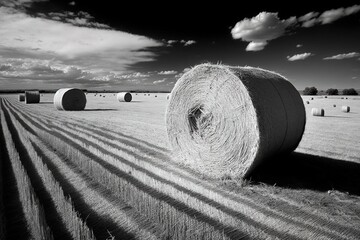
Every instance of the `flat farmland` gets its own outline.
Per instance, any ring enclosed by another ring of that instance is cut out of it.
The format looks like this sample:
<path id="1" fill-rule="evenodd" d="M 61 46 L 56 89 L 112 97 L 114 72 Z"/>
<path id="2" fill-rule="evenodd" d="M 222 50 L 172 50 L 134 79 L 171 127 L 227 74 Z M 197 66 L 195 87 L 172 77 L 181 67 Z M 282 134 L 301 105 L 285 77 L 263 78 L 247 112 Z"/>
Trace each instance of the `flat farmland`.
<path id="1" fill-rule="evenodd" d="M 16 95 L 1 95 L 2 158 L 2 191 L 26 192 L 14 197 L 14 204 L 8 206 L 9 195 L 2 196 L 5 209 L 3 220 L 20 222 L 17 228 L 12 229 L 14 238 L 19 230 L 23 229 L 23 239 L 39 236 L 48 240 L 50 235 L 55 239 L 260 239 L 360 239 L 360 98 L 348 96 L 348 98 L 315 96 L 313 100 L 308 96 L 303 97 L 307 118 L 304 136 L 294 153 L 270 159 L 256 170 L 249 179 L 209 179 L 194 172 L 191 168 L 183 165 L 172 155 L 166 132 L 165 113 L 168 101 L 165 93 L 132 93 L 132 102 L 118 102 L 112 93 L 101 94 L 87 93 L 87 104 L 84 111 L 57 111 L 53 104 L 53 94 L 42 94 L 40 104 L 26 104 L 19 102 Z M 31 207 L 37 217 L 36 225 L 25 210 L 25 198 L 37 199 Z M 314 107 L 325 109 L 325 117 L 313 117 L 310 110 Z M 343 105 L 351 107 L 349 114 L 341 111 Z M 20 184 L 23 175 L 27 176 L 26 184 Z M 18 212 L 17 220 L 11 212 Z M 11 181 L 16 188 L 10 188 Z"/>

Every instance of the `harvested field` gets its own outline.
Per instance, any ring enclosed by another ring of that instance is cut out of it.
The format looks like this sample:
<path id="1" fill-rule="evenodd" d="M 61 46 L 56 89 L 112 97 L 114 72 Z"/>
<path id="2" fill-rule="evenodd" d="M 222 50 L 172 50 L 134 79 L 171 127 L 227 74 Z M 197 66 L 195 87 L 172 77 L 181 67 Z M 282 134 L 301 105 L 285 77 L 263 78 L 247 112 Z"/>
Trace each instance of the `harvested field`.
<path id="1" fill-rule="evenodd" d="M 177 156 L 172 155 L 165 125 L 165 110 L 169 101 L 166 93 L 158 93 L 150 99 L 147 94 L 133 94 L 131 102 L 120 104 L 112 93 L 103 93 L 101 98 L 88 93 L 85 111 L 57 111 L 52 102 L 55 94 L 44 94 L 41 99 L 42 104 L 26 104 L 18 101 L 18 95 L 0 95 L 1 140 L 7 142 L 0 147 L 2 161 L 0 165 L 1 174 L 0 189 L 5 194 L 0 194 L 0 208 L 5 205 L 6 211 L 0 217 L 0 222 L 10 223 L 19 222 L 17 231 L 22 231 L 22 236 L 17 235 L 13 225 L 1 224 L 0 235 L 28 239 L 47 234 L 55 239 L 172 239 L 360 239 L 360 130 L 360 97 L 349 97 L 345 100 L 338 97 L 314 97 L 310 104 L 305 104 L 307 122 L 303 138 L 295 151 L 289 155 L 279 156 L 261 165 L 246 180 L 235 178 L 209 179 L 177 160 Z M 28 196 L 21 193 L 11 196 L 14 204 L 10 205 L 8 192 L 20 191 L 19 185 L 15 189 L 6 183 L 19 181 L 17 176 L 25 176 L 30 196 L 37 199 L 31 209 L 37 214 L 39 224 L 35 224 L 23 210 L 29 208 L 21 200 Z M 313 107 L 325 109 L 326 115 L 320 118 L 310 115 Z M 342 112 L 341 106 L 350 106 L 351 112 Z M 311 98 L 304 96 L 304 103 Z M 18 219 L 14 219 L 13 213 L 17 213 Z"/>

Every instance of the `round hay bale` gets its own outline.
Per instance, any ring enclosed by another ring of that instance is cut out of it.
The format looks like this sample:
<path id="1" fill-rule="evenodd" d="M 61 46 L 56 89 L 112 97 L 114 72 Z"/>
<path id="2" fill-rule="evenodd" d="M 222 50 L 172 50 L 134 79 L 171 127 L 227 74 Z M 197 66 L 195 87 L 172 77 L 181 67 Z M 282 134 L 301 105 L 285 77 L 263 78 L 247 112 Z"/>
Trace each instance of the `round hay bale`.
<path id="1" fill-rule="evenodd" d="M 333 107 L 336 107 L 336 104 L 334 104 Z"/>
<path id="2" fill-rule="evenodd" d="M 25 101 L 25 95 L 23 94 L 19 94 L 18 96 L 18 100 L 21 102 Z"/>
<path id="3" fill-rule="evenodd" d="M 342 112 L 347 112 L 345 113 L 350 112 L 350 106 L 342 106 Z"/>
<path id="4" fill-rule="evenodd" d="M 55 108 L 59 110 L 72 111 L 79 111 L 84 109 L 87 103 L 86 96 L 82 90 L 74 88 L 62 88 L 57 91 L 54 96 L 54 104 Z"/>
<path id="5" fill-rule="evenodd" d="M 311 112 L 312 116 L 324 116 L 324 109 L 320 108 L 322 109 L 318 108 L 312 108 Z"/>
<path id="6" fill-rule="evenodd" d="M 40 95 L 39 91 L 25 91 L 25 103 L 28 104 L 35 103 L 39 103 L 40 101 Z"/>
<path id="7" fill-rule="evenodd" d="M 169 95 L 168 93 L 166 99 L 169 100 L 170 100 L 171 96 L 170 92 Z"/>
<path id="8" fill-rule="evenodd" d="M 231 177 L 247 177 L 253 169 L 265 159 L 275 155 L 291 152 L 298 146 L 304 131 L 306 118 L 303 100 L 294 86 L 283 77 L 273 72 L 257 68 L 247 67 L 235 67 L 206 64 L 201 64 L 184 74 L 177 82 L 171 93 L 171 97 L 166 112 L 166 124 L 169 139 L 177 160 L 205 175 L 216 178 Z"/>
<path id="9" fill-rule="evenodd" d="M 324 96 L 324 98 L 327 98 L 327 96 Z"/>
<path id="10" fill-rule="evenodd" d="M 157 95 L 154 96 L 157 97 Z"/>
<path id="11" fill-rule="evenodd" d="M 131 93 L 127 92 L 121 92 L 117 94 L 117 100 L 120 102 L 129 102 L 132 100 L 132 96 Z"/>
<path id="12" fill-rule="evenodd" d="M 311 100 L 314 100 L 314 98 L 311 98 Z"/>
<path id="13" fill-rule="evenodd" d="M 147 95 L 150 96 L 150 94 Z"/>
<path id="14" fill-rule="evenodd" d="M 306 100 L 306 104 L 309 104 L 311 102 L 307 101 Z"/>

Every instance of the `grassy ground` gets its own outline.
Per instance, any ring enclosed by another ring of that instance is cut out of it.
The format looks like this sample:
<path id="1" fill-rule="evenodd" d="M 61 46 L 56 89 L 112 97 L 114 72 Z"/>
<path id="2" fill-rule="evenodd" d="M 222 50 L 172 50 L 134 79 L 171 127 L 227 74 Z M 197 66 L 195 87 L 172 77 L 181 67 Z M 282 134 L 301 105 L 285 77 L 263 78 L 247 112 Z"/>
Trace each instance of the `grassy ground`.
<path id="1" fill-rule="evenodd" d="M 15 117 L 24 128 L 24 132 L 30 131 L 36 134 L 39 151 L 49 151 L 52 143 L 54 153 L 60 154 L 57 161 L 53 160 L 55 176 L 59 175 L 59 182 L 66 185 L 73 200 L 76 208 L 81 201 L 88 201 L 89 210 L 78 207 L 83 213 L 92 212 L 100 214 L 98 208 L 90 207 L 93 203 L 76 195 L 86 195 L 86 191 L 71 183 L 76 178 L 81 178 L 88 184 L 93 181 L 97 190 L 92 201 L 103 198 L 112 199 L 114 206 L 127 205 L 137 213 L 126 213 L 140 226 L 148 226 L 148 220 L 165 232 L 153 231 L 160 238 L 176 238 L 173 234 L 181 234 L 177 238 L 194 236 L 216 238 L 220 236 L 232 239 L 244 238 L 339 239 L 360 239 L 358 227 L 360 223 L 360 130 L 360 98 L 320 97 L 303 97 L 307 114 L 307 123 L 303 139 L 295 152 L 287 156 L 272 159 L 262 166 L 245 182 L 230 180 L 209 180 L 180 165 L 172 158 L 165 127 L 166 94 L 133 94 L 133 101 L 129 103 L 118 102 L 113 94 L 97 94 L 87 93 L 88 102 L 85 111 L 77 112 L 56 111 L 52 103 L 53 94 L 43 94 L 40 104 L 26 105 L 17 101 L 17 95 L 2 95 L 6 102 L 5 110 Z M 105 179 L 90 173 L 96 167 L 116 180 L 117 188 L 134 189 L 130 195 L 116 192 Z M 325 108 L 325 117 L 311 117 L 311 107 Z M 191 224 L 209 232 L 209 235 L 199 234 L 190 229 L 186 230 Z M 73 177 L 68 170 L 62 172 L 61 162 L 66 160 L 68 166 L 75 172 Z M 147 204 L 132 203 L 129 198 L 146 199 Z M 350 114 L 341 112 L 341 105 L 351 106 Z M 86 161 L 94 161 L 95 166 L 85 167 Z M 166 216 L 172 223 L 164 223 L 161 216 Z M 118 224 L 114 215 L 112 222 L 114 230 Z M 89 227 L 94 220 L 90 216 Z M 116 198 L 122 201 L 116 204 Z M 71 150 L 75 145 L 77 150 Z"/>

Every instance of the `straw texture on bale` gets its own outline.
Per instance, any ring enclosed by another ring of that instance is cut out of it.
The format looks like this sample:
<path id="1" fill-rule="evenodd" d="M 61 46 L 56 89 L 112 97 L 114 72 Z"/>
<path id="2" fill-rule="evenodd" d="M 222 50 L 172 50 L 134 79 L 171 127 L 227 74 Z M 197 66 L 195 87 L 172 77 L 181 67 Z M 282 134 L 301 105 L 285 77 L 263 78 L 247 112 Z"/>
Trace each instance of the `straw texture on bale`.
<path id="1" fill-rule="evenodd" d="M 177 160 L 205 175 L 216 178 L 231 177 L 247 177 L 254 168 L 264 160 L 276 155 L 291 152 L 298 146 L 304 131 L 306 118 L 303 100 L 294 86 L 283 77 L 273 72 L 257 68 L 247 67 L 236 67 L 206 64 L 201 64 L 184 74 L 177 82 L 171 93 L 171 97 L 166 112 L 166 121 L 168 136 Z"/>
<path id="2" fill-rule="evenodd" d="M 54 104 L 55 108 L 59 110 L 72 111 L 79 111 L 84 109 L 86 105 L 87 101 L 86 96 L 82 90 L 74 88 L 62 88 L 57 91 L 54 96 Z"/>
<path id="3" fill-rule="evenodd" d="M 26 104 L 33 103 L 39 103 L 40 101 L 40 95 L 39 91 L 25 91 L 25 102 Z"/>
<path id="4" fill-rule="evenodd" d="M 127 92 L 121 92 L 117 94 L 117 100 L 121 102 L 130 102 L 132 100 L 132 96 L 131 93 Z"/>
<path id="5" fill-rule="evenodd" d="M 348 106 L 342 106 L 342 112 L 350 112 L 350 107 Z"/>
<path id="6" fill-rule="evenodd" d="M 324 109 L 320 108 L 322 109 L 318 108 L 312 108 L 311 113 L 313 116 L 324 116 L 325 112 Z"/>
<path id="7" fill-rule="evenodd" d="M 25 95 L 23 94 L 19 94 L 18 97 L 18 99 L 20 102 L 25 101 Z"/>

